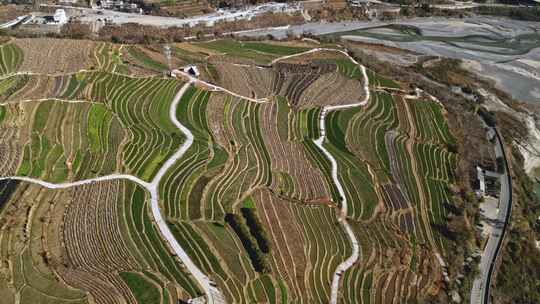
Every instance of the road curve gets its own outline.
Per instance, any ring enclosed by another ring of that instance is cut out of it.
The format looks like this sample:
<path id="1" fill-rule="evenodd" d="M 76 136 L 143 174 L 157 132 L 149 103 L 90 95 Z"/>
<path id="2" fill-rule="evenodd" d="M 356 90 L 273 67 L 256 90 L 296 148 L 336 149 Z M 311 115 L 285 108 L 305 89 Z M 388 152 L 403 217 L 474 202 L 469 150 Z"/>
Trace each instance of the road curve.
<path id="1" fill-rule="evenodd" d="M 211 280 L 199 269 L 177 241 L 163 218 L 159 208 L 159 195 L 158 190 L 159 182 L 166 172 L 189 148 L 193 142 L 193 136 L 191 132 L 177 120 L 176 114 L 176 110 L 182 96 L 192 83 L 191 81 L 183 86 L 175 96 L 170 108 L 169 113 L 170 118 L 175 126 L 179 128 L 186 136 L 186 140 L 180 147 L 164 164 L 150 183 L 144 181 L 137 177 L 125 174 L 113 174 L 105 176 L 68 183 L 55 184 L 33 178 L 21 176 L 1 177 L 0 180 L 13 179 L 37 184 L 50 189 L 61 189 L 88 184 L 96 182 L 120 179 L 126 179 L 136 183 L 147 189 L 150 194 L 152 215 L 163 237 L 169 244 L 171 248 L 202 288 L 207 297 L 207 303 L 212 304 L 216 304 L 225 303 L 222 293 L 216 288 Z"/>
<path id="2" fill-rule="evenodd" d="M 325 137 L 325 129 L 324 122 L 327 111 L 327 107 L 322 109 L 320 117 L 320 130 L 321 134 L 319 138 L 313 141 L 331 163 L 331 176 L 334 183 L 338 190 L 341 200 L 341 207 L 339 221 L 343 226 L 351 242 L 353 251 L 351 255 L 337 267 L 334 273 L 331 286 L 331 291 L 330 304 L 336 304 L 337 302 L 340 280 L 342 273 L 352 266 L 359 258 L 359 245 L 352 229 L 346 220 L 347 210 L 347 201 L 344 190 L 338 178 L 338 168 L 336 160 L 331 154 L 323 145 Z"/>
<path id="3" fill-rule="evenodd" d="M 325 118 L 328 111 L 348 108 L 366 105 L 370 98 L 369 83 L 365 67 L 357 62 L 345 52 L 340 51 L 348 57 L 355 63 L 360 66 L 364 79 L 364 85 L 365 95 L 363 100 L 357 103 L 325 107 L 321 111 L 319 122 L 320 128 L 320 137 L 313 141 L 331 163 L 331 176 L 341 198 L 341 207 L 339 221 L 342 225 L 352 245 L 352 254 L 335 269 L 331 285 L 331 292 L 330 303 L 335 304 L 337 303 L 340 280 L 343 273 L 348 269 L 358 260 L 360 255 L 358 242 L 352 229 L 346 219 L 348 208 L 347 199 L 343 188 L 338 177 L 338 166 L 336 161 L 332 154 L 323 145 L 326 136 L 325 125 Z"/>

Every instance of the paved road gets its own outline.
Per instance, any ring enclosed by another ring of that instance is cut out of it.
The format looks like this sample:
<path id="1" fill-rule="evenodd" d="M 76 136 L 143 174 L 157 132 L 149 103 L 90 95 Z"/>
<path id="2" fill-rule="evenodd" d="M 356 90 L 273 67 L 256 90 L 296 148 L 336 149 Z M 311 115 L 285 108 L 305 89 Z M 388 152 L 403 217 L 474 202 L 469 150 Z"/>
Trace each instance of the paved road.
<path id="1" fill-rule="evenodd" d="M 500 224 L 493 227 L 486 246 L 482 254 L 480 264 L 480 275 L 474 281 L 470 301 L 471 304 L 490 304 L 490 286 L 497 257 L 500 252 L 502 243 L 510 217 L 512 204 L 512 190 L 511 177 L 509 174 L 509 170 L 506 157 L 500 135 L 496 129 L 492 128 L 495 133 L 495 151 L 496 157 L 502 157 L 505 165 L 505 172 L 500 176 L 501 188 L 499 203 L 499 212 L 496 221 Z"/>
<path id="2" fill-rule="evenodd" d="M 320 126 L 321 136 L 317 139 L 313 141 L 319 148 L 331 163 L 331 175 L 334 183 L 338 190 L 341 200 L 341 207 L 339 221 L 343 226 L 352 244 L 352 254 L 343 262 L 338 266 L 334 273 L 331 285 L 331 293 L 330 304 L 336 304 L 337 302 L 340 280 L 343 273 L 353 265 L 359 259 L 359 246 L 355 234 L 345 218 L 347 214 L 347 201 L 344 190 L 338 178 L 338 168 L 336 160 L 332 155 L 323 145 L 325 137 L 325 131 L 324 122 L 326 114 L 328 110 L 327 108 L 323 108 L 320 117 Z"/>
<path id="3" fill-rule="evenodd" d="M 339 287 L 342 274 L 354 264 L 359 258 L 359 245 L 356 237 L 352 229 L 346 219 L 348 208 L 347 199 L 343 188 L 338 177 L 338 168 L 336 160 L 333 156 L 323 145 L 326 136 L 325 127 L 325 117 L 328 111 L 366 105 L 370 98 L 369 83 L 365 67 L 357 62 L 345 52 L 341 52 L 347 56 L 361 68 L 365 80 L 364 83 L 364 87 L 365 95 L 364 100 L 358 103 L 326 107 L 321 111 L 319 123 L 321 135 L 314 142 L 319 148 L 331 163 L 331 176 L 341 198 L 341 207 L 339 221 L 343 226 L 352 244 L 352 254 L 338 266 L 334 273 L 331 285 L 331 291 L 330 304 L 337 304 Z M 300 54 L 283 57 L 282 59 L 297 56 Z M 307 52 L 319 51 L 323 49 L 317 49 Z"/>
<path id="4" fill-rule="evenodd" d="M 61 189 L 108 180 L 125 179 L 135 182 L 148 190 L 151 197 L 151 208 L 154 219 L 162 235 L 169 244 L 171 248 L 202 288 L 207 297 L 207 303 L 212 304 L 218 304 L 225 303 L 225 299 L 221 292 L 215 287 L 213 282 L 199 269 L 177 241 L 164 220 L 159 208 L 159 196 L 158 189 L 159 183 L 166 172 L 187 151 L 193 142 L 193 136 L 191 132 L 176 119 L 176 110 L 181 98 L 192 82 L 187 82 L 179 91 L 174 98 L 169 111 L 170 118 L 176 127 L 177 127 L 186 135 L 186 140 L 181 146 L 164 164 L 150 183 L 146 182 L 135 176 L 124 174 L 115 174 L 89 179 L 68 183 L 55 184 L 33 178 L 17 176 L 7 177 L 0 178 L 0 180 L 12 179 L 35 183 L 50 189 Z"/>

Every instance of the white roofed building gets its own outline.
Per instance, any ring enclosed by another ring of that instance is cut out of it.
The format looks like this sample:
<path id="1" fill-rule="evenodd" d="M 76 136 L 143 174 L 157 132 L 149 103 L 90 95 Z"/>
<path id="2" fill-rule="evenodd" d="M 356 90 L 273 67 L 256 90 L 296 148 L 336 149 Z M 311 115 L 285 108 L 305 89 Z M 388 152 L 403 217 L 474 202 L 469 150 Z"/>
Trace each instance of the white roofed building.
<path id="1" fill-rule="evenodd" d="M 68 21 L 65 10 L 61 9 L 57 9 L 53 17 L 54 22 L 60 24 L 64 24 Z"/>

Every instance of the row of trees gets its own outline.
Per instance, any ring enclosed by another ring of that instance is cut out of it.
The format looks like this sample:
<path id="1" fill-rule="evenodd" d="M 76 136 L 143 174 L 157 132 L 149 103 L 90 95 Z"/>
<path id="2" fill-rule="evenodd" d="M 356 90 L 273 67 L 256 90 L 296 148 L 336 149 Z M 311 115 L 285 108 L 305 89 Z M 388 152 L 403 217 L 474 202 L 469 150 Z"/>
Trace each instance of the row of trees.
<path id="1" fill-rule="evenodd" d="M 253 208 L 241 208 L 241 212 L 246 222 L 246 223 L 250 230 L 251 234 L 256 240 L 258 245 L 262 252 L 266 254 L 270 252 L 270 248 L 271 246 L 268 239 L 266 232 Z"/>
<path id="2" fill-rule="evenodd" d="M 253 211 L 249 211 L 244 208 L 242 209 L 243 217 L 239 215 L 230 213 L 225 215 L 225 221 L 233 230 L 239 238 L 251 261 L 252 265 L 257 272 L 264 273 L 270 272 L 271 268 L 266 255 L 270 252 L 270 247 L 262 226 Z"/>

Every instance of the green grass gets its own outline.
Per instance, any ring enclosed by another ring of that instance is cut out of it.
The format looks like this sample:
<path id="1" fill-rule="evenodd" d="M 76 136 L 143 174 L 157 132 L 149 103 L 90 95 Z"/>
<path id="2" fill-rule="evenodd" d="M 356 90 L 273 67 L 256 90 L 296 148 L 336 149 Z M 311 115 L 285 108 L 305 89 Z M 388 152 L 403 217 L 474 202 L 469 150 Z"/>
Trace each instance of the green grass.
<path id="1" fill-rule="evenodd" d="M 65 99 L 90 100 L 97 104 L 88 110 L 88 104 L 79 103 L 68 106 L 57 106 L 60 102 L 43 102 L 39 105 L 32 125 L 38 134 L 43 131 L 52 132 L 50 120 L 54 121 L 54 127 L 60 130 L 69 126 L 60 127 L 59 110 L 77 119 L 66 120 L 78 125 L 73 129 L 87 146 L 81 146 L 82 151 L 81 174 L 73 172 L 76 177 L 85 178 L 116 170 L 135 175 L 149 182 L 162 165 L 176 150 L 184 140 L 184 135 L 172 122 L 169 117 L 169 108 L 182 83 L 173 79 L 147 78 L 136 78 L 104 72 L 80 72 L 65 78 L 61 82 L 53 76 L 45 79 L 50 84 L 61 83 L 62 87 L 56 88 L 57 96 L 45 96 Z M 53 143 L 64 137 L 59 135 L 54 138 L 48 137 L 49 142 Z M 51 104 L 58 110 L 51 110 Z M 65 152 L 73 150 L 64 147 Z M 74 111 L 70 107 L 81 108 Z M 74 159 L 66 155 L 66 159 Z M 75 150 L 71 156 L 75 156 Z M 115 153 L 121 153 L 120 157 Z M 122 161 L 121 165 L 117 160 Z M 106 154 L 104 159 L 102 154 Z"/>
<path id="2" fill-rule="evenodd" d="M 264 43 L 260 42 L 246 42 L 242 44 L 244 48 L 256 51 L 274 55 L 279 57 L 283 56 L 296 54 L 310 50 L 312 48 L 304 47 L 297 47 L 284 45 Z"/>
<path id="3" fill-rule="evenodd" d="M 12 43 L 8 43 L 0 46 L 0 75 L 5 75 L 16 72 L 22 63 L 24 55 L 22 50 L 19 47 Z"/>
<path id="4" fill-rule="evenodd" d="M 331 164 L 330 162 L 319 148 L 315 144 L 312 140 L 303 140 L 302 143 L 305 151 L 312 165 L 320 170 L 321 170 L 323 176 L 331 192 L 332 199 L 335 203 L 341 201 L 339 193 L 336 187 L 333 182 L 331 175 Z"/>
<path id="5" fill-rule="evenodd" d="M 316 139 L 320 136 L 319 127 L 320 108 L 308 108 L 297 111 L 290 111 L 288 114 L 289 122 L 292 126 L 293 139 L 297 140 L 312 139 Z M 282 125 L 285 122 L 281 122 Z"/>
<path id="6" fill-rule="evenodd" d="M 169 69 L 168 68 L 165 64 L 164 64 L 153 59 L 144 53 L 144 51 L 140 50 L 139 47 L 135 46 L 130 46 L 132 47 L 128 47 L 128 54 L 135 59 L 137 63 L 141 64 L 143 67 L 157 72 L 161 72 Z"/>
<path id="7" fill-rule="evenodd" d="M 2 123 L 6 115 L 6 107 L 4 106 L 0 106 L 0 124 Z"/>
<path id="8" fill-rule="evenodd" d="M 280 295 L 281 295 L 280 299 L 280 303 L 283 304 L 289 303 L 288 302 L 288 294 L 287 289 L 285 283 L 280 279 L 279 281 L 278 279 L 278 284 L 280 291 Z"/>
<path id="9" fill-rule="evenodd" d="M 351 252 L 350 244 L 344 232 L 337 222 L 337 218 L 334 212 L 328 208 L 307 208 L 299 206 L 293 206 L 296 220 L 299 223 L 305 238 L 309 243 L 308 255 L 306 258 L 310 259 L 313 267 L 311 271 L 307 273 L 306 282 L 310 287 L 310 291 L 305 291 L 312 293 L 315 302 L 319 303 L 323 303 L 328 301 L 330 289 L 330 284 L 333 273 L 339 263 L 347 258 Z M 331 258 L 325 252 L 333 252 L 335 257 Z"/>
<path id="10" fill-rule="evenodd" d="M 139 274 L 132 272 L 120 272 L 119 275 L 129 287 L 131 291 L 138 303 L 153 304 L 161 304 L 161 295 L 157 287 Z"/>
<path id="11" fill-rule="evenodd" d="M 219 173 L 219 169 L 223 166 L 229 156 L 224 149 L 214 142 L 209 130 L 206 114 L 206 109 L 211 93 L 190 86 L 182 97 L 176 113 L 178 120 L 191 131 L 194 137 L 194 141 L 192 145 L 183 156 L 165 176 L 164 182 L 160 184 L 160 194 L 164 199 L 166 212 L 170 217 L 180 219 L 192 219 L 201 217 L 200 207 L 202 203 L 203 192 L 214 177 Z"/>
<path id="12" fill-rule="evenodd" d="M 30 140 L 24 144 L 23 160 L 17 171 L 19 175 L 41 178 L 53 182 L 63 182 L 67 180 L 88 178 L 112 173 L 116 171 L 117 167 L 118 146 L 124 137 L 124 133 L 117 118 L 102 104 L 80 103 L 69 103 L 51 100 L 45 101 L 20 103 L 6 109 L 4 119 L 12 123 L 16 120 L 23 121 L 22 127 L 30 136 Z"/>
<path id="13" fill-rule="evenodd" d="M 88 135 L 90 143 L 90 148 L 93 153 L 99 152 L 103 150 L 101 139 L 101 135 L 106 127 L 108 122 L 111 118 L 111 113 L 103 105 L 93 104 L 90 109 L 88 116 Z"/>
<path id="14" fill-rule="evenodd" d="M 277 45 L 259 42 L 243 42 L 227 39 L 223 39 L 221 40 L 215 40 L 210 42 L 198 43 L 195 45 L 205 48 L 230 55 L 230 56 L 251 59 L 257 62 L 264 63 L 268 63 L 273 59 L 279 57 L 303 52 L 309 50 L 310 48 L 288 46 L 282 45 Z"/>
<path id="15" fill-rule="evenodd" d="M 400 87 L 396 82 L 388 78 L 382 76 L 368 69 L 367 71 L 366 69 L 366 74 L 367 74 L 370 86 L 375 87 L 382 87 L 399 89 Z"/>
<path id="16" fill-rule="evenodd" d="M 195 263 L 206 273 L 211 273 L 220 277 L 224 280 L 228 279 L 216 255 L 207 244 L 207 241 L 201 237 L 201 231 L 195 228 L 190 223 L 182 223 L 168 224 L 175 237 L 186 251 L 189 256 L 193 258 Z"/>
<path id="17" fill-rule="evenodd" d="M 348 203 L 348 215 L 357 219 L 367 219 L 371 217 L 374 211 L 378 199 L 375 190 L 374 182 L 369 173 L 366 164 L 361 156 L 352 152 L 349 148 L 351 146 L 346 137 L 347 133 L 352 139 L 359 135 L 350 131 L 354 129 L 349 126 L 352 122 L 363 114 L 361 108 L 353 108 L 345 110 L 335 111 L 328 114 L 325 122 L 327 133 L 325 146 L 336 160 L 338 167 L 338 177 L 343 187 Z"/>
<path id="18" fill-rule="evenodd" d="M 242 208 L 254 209 L 256 207 L 254 202 L 251 196 L 249 196 L 243 201 Z"/>
<path id="19" fill-rule="evenodd" d="M 271 279 L 268 275 L 263 275 L 260 279 L 264 288 L 269 303 L 277 303 L 276 300 L 276 291 L 274 287 L 273 283 Z"/>
<path id="20" fill-rule="evenodd" d="M 128 130 L 130 134 L 130 140 L 126 142 L 122 154 L 126 171 L 145 180 L 150 180 L 156 174 L 164 160 L 171 156 L 184 139 L 183 133 L 175 127 L 169 117 L 169 108 L 182 83 L 171 79 L 147 78 L 132 78 L 124 76 L 106 73 L 86 73 L 81 75 L 81 81 L 85 83 L 85 90 L 79 89 L 76 95 L 83 95 L 77 97 L 102 102 L 117 117 L 122 127 Z"/>

